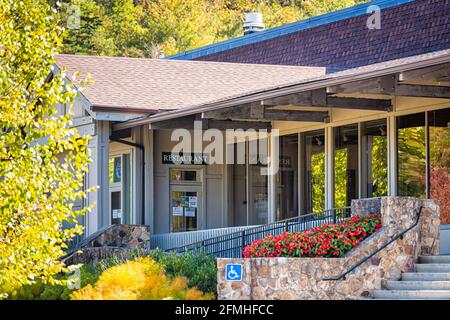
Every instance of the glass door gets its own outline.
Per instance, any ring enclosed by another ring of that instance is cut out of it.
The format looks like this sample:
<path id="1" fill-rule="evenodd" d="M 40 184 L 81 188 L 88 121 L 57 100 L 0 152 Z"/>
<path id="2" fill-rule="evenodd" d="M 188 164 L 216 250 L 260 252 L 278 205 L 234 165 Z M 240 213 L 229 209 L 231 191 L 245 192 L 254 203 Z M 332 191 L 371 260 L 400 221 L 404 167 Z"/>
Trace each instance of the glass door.
<path id="1" fill-rule="evenodd" d="M 303 133 L 303 145 L 305 158 L 304 163 L 304 190 L 306 202 L 306 206 L 302 209 L 304 213 L 322 212 L 325 208 L 325 131 L 323 130 L 314 131 Z"/>
<path id="2" fill-rule="evenodd" d="M 350 206 L 352 199 L 357 199 L 359 196 L 358 183 L 359 159 L 358 128 L 358 124 L 352 124 L 334 128 L 334 177 L 335 199 L 335 207 L 339 207 Z"/>
<path id="3" fill-rule="evenodd" d="M 387 123 L 386 119 L 381 119 L 362 123 L 362 129 L 361 144 L 362 148 L 361 179 L 362 186 L 360 198 L 366 198 L 379 197 L 388 195 L 388 176 L 387 153 Z"/>
<path id="4" fill-rule="evenodd" d="M 111 224 L 132 224 L 131 217 L 131 154 L 125 152 L 124 154 L 114 155 L 109 158 L 109 185 Z"/>
<path id="5" fill-rule="evenodd" d="M 183 185 L 170 186 L 170 201 L 171 205 L 170 209 L 171 221 L 171 232 L 177 232 L 196 231 L 198 227 L 199 218 L 201 210 L 202 196 L 201 187 L 197 186 Z"/>
<path id="6" fill-rule="evenodd" d="M 201 169 L 181 167 L 170 168 L 170 220 L 170 228 L 171 232 L 178 232 L 195 231 L 201 228 L 202 196 L 202 171 Z"/>
<path id="7" fill-rule="evenodd" d="M 293 217 L 298 216 L 298 134 L 292 134 L 294 135 L 280 136 L 280 151 L 279 160 L 280 167 L 276 178 L 277 192 L 277 196 L 276 200 L 277 202 L 276 221 Z"/>

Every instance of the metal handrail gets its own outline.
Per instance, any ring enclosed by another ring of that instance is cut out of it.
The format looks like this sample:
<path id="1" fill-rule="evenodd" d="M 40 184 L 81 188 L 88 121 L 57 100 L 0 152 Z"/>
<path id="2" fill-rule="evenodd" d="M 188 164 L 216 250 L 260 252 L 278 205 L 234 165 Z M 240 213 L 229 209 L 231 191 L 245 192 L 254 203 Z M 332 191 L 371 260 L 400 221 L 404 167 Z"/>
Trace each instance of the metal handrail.
<path id="1" fill-rule="evenodd" d="M 324 222 L 335 223 L 340 219 L 349 217 L 351 207 L 329 209 L 322 212 L 311 213 L 306 215 L 289 218 L 272 223 L 253 227 L 243 230 L 219 236 L 206 239 L 178 247 L 166 250 L 167 252 L 174 251 L 178 253 L 195 250 L 211 251 L 209 253 L 216 256 L 220 256 L 227 253 L 233 257 L 242 257 L 242 250 L 253 240 L 262 238 L 268 234 L 272 234 L 291 231 L 295 231 L 300 232 Z"/>
<path id="2" fill-rule="evenodd" d="M 417 226 L 419 222 L 423 207 L 424 206 L 420 206 L 416 221 L 409 227 L 398 234 L 392 238 L 386 243 L 368 256 L 364 258 L 352 266 L 345 272 L 335 277 L 323 278 L 320 280 L 325 281 L 332 281 L 345 280 L 347 275 L 353 271 L 361 265 L 366 262 L 371 258 L 383 250 L 392 243 L 398 239 L 403 237 L 409 231 Z"/>

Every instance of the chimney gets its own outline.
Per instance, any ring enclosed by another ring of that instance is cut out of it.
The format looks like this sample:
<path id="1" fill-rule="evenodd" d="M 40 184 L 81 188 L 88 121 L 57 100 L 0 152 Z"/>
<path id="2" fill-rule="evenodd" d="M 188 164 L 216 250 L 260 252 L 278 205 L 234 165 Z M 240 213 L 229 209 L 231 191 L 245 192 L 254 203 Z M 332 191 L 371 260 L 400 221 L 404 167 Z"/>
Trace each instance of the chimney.
<path id="1" fill-rule="evenodd" d="M 243 26 L 243 31 L 244 35 L 245 35 L 257 32 L 262 31 L 266 28 L 263 22 L 263 18 L 261 13 L 254 12 L 252 13 L 245 13 L 245 22 Z"/>

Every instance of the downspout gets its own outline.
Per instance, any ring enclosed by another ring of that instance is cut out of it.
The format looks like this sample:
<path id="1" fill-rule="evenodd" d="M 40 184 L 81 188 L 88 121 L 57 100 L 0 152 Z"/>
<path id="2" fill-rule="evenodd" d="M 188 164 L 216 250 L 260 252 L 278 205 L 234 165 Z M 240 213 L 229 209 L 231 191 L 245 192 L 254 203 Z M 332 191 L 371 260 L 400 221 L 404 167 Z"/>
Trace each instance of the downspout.
<path id="1" fill-rule="evenodd" d="M 142 224 L 145 224 L 145 150 L 144 145 L 132 142 L 118 138 L 113 135 L 109 137 L 110 141 L 113 141 L 119 143 L 137 148 L 141 150 L 142 152 L 142 197 L 141 214 L 141 218 Z"/>

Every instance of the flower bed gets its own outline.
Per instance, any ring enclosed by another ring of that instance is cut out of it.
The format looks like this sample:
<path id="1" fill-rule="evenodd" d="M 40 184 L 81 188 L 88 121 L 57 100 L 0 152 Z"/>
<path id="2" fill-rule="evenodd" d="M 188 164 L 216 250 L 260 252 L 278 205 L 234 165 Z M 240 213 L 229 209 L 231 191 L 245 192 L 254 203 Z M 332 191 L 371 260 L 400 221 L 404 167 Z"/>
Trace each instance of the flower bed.
<path id="1" fill-rule="evenodd" d="M 285 232 L 277 236 L 269 235 L 263 239 L 254 241 L 243 250 L 243 255 L 245 258 L 258 257 L 340 257 L 355 247 L 362 241 L 381 228 L 381 214 L 371 214 L 366 216 L 354 216 L 347 220 L 342 221 L 336 224 L 324 224 L 318 227 L 302 232 Z"/>

